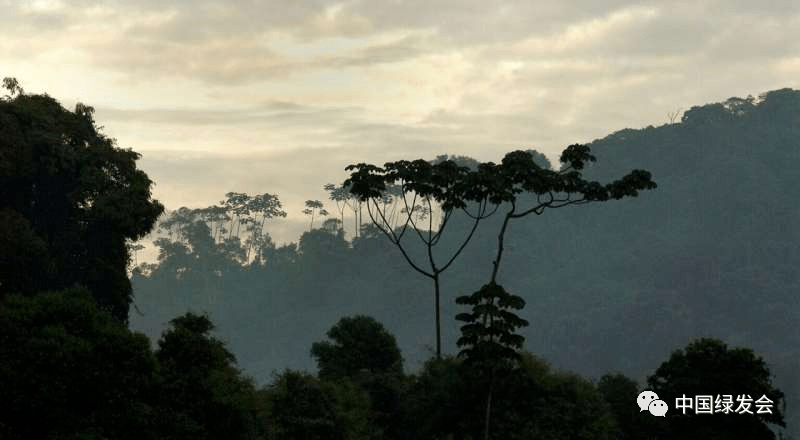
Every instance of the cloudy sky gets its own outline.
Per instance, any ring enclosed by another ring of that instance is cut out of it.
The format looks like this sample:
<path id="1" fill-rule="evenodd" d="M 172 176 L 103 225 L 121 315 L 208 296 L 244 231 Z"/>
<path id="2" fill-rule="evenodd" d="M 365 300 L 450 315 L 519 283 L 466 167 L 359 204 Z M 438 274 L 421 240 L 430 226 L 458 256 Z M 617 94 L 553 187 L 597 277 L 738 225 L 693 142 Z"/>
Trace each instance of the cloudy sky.
<path id="1" fill-rule="evenodd" d="M 79 101 L 95 107 L 97 122 L 120 146 L 142 152 L 141 166 L 156 182 L 154 194 L 169 208 L 210 206 L 230 191 L 278 194 L 291 217 L 272 226 L 278 243 L 298 239 L 305 199 L 324 199 L 323 184 L 344 181 L 346 164 L 435 157 L 440 154 L 463 154 L 482 160 L 499 160 L 507 151 L 534 147 L 554 160 L 565 145 L 593 140 L 620 129 L 663 125 L 670 113 L 701 104 L 787 87 L 800 88 L 800 2 L 794 0 L 597 1 L 387 0 L 276 0 L 178 1 L 0 0 L 0 77 L 15 76 L 29 93 L 49 93 L 70 109 Z"/>

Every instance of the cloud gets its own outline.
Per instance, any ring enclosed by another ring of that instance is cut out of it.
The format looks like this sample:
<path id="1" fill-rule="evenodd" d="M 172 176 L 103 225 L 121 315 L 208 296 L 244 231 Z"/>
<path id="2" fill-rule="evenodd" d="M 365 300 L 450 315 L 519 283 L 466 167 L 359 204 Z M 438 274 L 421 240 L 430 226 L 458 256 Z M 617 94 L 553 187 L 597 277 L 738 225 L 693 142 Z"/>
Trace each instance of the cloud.
<path id="1" fill-rule="evenodd" d="M 268 191 L 274 186 L 301 209 L 305 198 L 322 198 L 321 185 L 344 177 L 341 168 L 348 164 L 465 153 L 480 160 L 497 160 L 510 149 L 536 148 L 554 159 L 566 144 L 588 141 L 625 127 L 640 127 L 668 122 L 668 113 L 694 105 L 786 87 L 797 87 L 800 68 L 800 1 L 782 0 L 768 3 L 739 0 L 678 0 L 667 2 L 621 0 L 552 2 L 463 0 L 341 1 L 234 0 L 228 1 L 137 0 L 103 3 L 87 0 L 24 2 L 0 0 L 0 54 L 6 75 L 16 75 L 28 92 L 47 92 L 68 102 L 83 101 L 97 108 L 96 119 L 119 144 L 144 153 L 143 165 L 154 173 L 159 193 L 170 206 L 210 204 L 229 190 Z"/>
<path id="2" fill-rule="evenodd" d="M 723 8 L 715 1 L 676 1 L 669 4 L 653 3 L 572 1 L 568 3 L 536 2 L 508 2 L 493 6 L 474 0 L 454 2 L 376 2 L 354 1 L 330 2 L 303 2 L 239 0 L 228 2 L 206 1 L 190 2 L 168 1 L 119 2 L 113 8 L 82 0 L 68 3 L 44 0 L 11 7 L 11 13 L 1 20 L 14 43 L 0 44 L 1 51 L 37 55 L 58 50 L 54 41 L 70 46 L 61 56 L 84 59 L 96 67 L 124 76 L 129 81 L 180 80 L 199 81 L 213 87 L 270 82 L 299 81 L 308 75 L 336 69 L 364 69 L 455 52 L 476 54 L 469 64 L 493 61 L 564 63 L 581 56 L 588 64 L 599 58 L 629 58 L 661 56 L 700 55 L 718 51 L 721 56 L 739 54 L 765 57 L 798 47 L 797 31 L 788 31 L 800 8 L 790 1 L 780 3 L 781 10 L 741 4 L 739 8 Z"/>
<path id="3" fill-rule="evenodd" d="M 110 107 L 97 107 L 97 114 L 111 122 L 193 126 L 197 125 L 208 126 L 212 125 L 237 127 L 243 125 L 253 125 L 272 128 L 276 127 L 299 126 L 306 127 L 311 126 L 330 125 L 353 116 L 364 110 L 359 108 L 310 106 L 286 101 L 268 101 L 256 107 L 221 110 L 202 108 L 188 109 L 170 108 L 122 109 Z"/>
<path id="4" fill-rule="evenodd" d="M 776 70 L 786 73 L 792 74 L 796 74 L 800 73 L 800 57 L 783 57 L 776 61 L 774 66 Z"/>
<path id="5" fill-rule="evenodd" d="M 122 34 L 86 43 L 87 52 L 96 66 L 139 78 L 174 77 L 200 80 L 216 85 L 284 80 L 326 69 L 339 69 L 351 67 L 365 67 L 405 60 L 426 52 L 425 45 L 429 40 L 419 32 L 368 36 L 359 41 L 353 40 L 350 33 L 327 32 L 339 40 L 305 41 L 293 39 L 288 31 L 264 30 L 227 35 L 204 34 L 189 39 L 178 31 L 184 26 L 173 23 L 176 13 L 172 10 L 142 18 Z M 178 33 L 182 38 L 169 38 L 174 33 Z M 194 31 L 186 31 L 190 36 Z"/>
<path id="6" fill-rule="evenodd" d="M 91 49 L 91 54 L 94 64 L 98 67 L 122 71 L 127 75 L 150 80 L 160 77 L 195 78 L 214 84 L 284 78 L 302 65 L 278 54 L 270 48 L 256 42 L 237 39 L 217 39 L 200 43 L 171 43 L 152 39 L 121 37 L 95 43 Z"/>
<path id="7" fill-rule="evenodd" d="M 628 7 L 610 13 L 602 17 L 577 22 L 569 25 L 561 31 L 545 36 L 534 35 L 521 41 L 515 45 L 514 50 L 518 52 L 529 54 L 556 53 L 573 52 L 578 50 L 583 51 L 602 46 L 611 35 L 625 31 L 627 27 L 654 19 L 658 16 L 658 10 L 654 8 L 642 7 Z"/>
<path id="8" fill-rule="evenodd" d="M 313 40 L 319 38 L 335 36 L 336 37 L 359 37 L 367 35 L 373 30 L 371 22 L 366 18 L 346 8 L 345 3 L 334 3 L 325 7 L 313 14 L 306 22 L 306 26 L 300 26 L 296 32 L 299 37 L 304 40 Z"/>
<path id="9" fill-rule="evenodd" d="M 358 50 L 343 54 L 325 57 L 321 57 L 309 64 L 319 67 L 328 68 L 340 68 L 369 66 L 381 64 L 392 63 L 407 60 L 419 56 L 428 52 L 424 47 L 427 42 L 426 39 L 419 35 L 409 35 L 394 40 L 387 43 L 380 43 L 367 46 Z"/>

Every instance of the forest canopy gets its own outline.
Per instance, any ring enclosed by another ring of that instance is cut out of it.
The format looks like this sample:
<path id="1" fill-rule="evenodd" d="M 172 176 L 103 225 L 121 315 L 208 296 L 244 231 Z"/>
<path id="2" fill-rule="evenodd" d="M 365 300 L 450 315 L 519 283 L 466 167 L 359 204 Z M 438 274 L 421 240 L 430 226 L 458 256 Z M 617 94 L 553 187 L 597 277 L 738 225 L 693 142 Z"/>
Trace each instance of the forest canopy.
<path id="1" fill-rule="evenodd" d="M 87 287 L 101 306 L 107 309 L 118 319 L 126 322 L 133 293 L 126 273 L 130 258 L 127 242 L 143 238 L 152 228 L 164 207 L 151 197 L 152 180 L 135 165 L 141 155 L 131 150 L 117 147 L 113 139 L 104 135 L 95 124 L 92 107 L 79 103 L 72 112 L 47 95 L 26 95 L 16 80 L 7 78 L 4 83 L 10 93 L 0 100 L 0 215 L 3 221 L 2 238 L 4 245 L 0 249 L 0 298 L 11 293 L 31 294 L 38 291 L 66 288 L 77 284 Z"/>
<path id="2" fill-rule="evenodd" d="M 737 429 L 771 440 L 785 423 L 789 433 L 798 422 L 790 403 L 797 399 L 800 346 L 791 329 L 797 312 L 800 213 L 794 208 L 800 185 L 790 164 L 800 158 L 800 93 L 788 89 L 691 109 L 679 123 L 618 132 L 587 145 L 598 159 L 582 170 L 588 180 L 607 181 L 630 169 L 646 168 L 659 178 L 659 191 L 606 207 L 598 204 L 514 224 L 507 232 L 502 286 L 485 284 L 502 219 L 489 218 L 453 266 L 443 287 L 443 358 L 432 359 L 428 336 L 431 286 L 414 277 L 381 231 L 361 221 L 359 201 L 332 185 L 328 202 L 309 199 L 309 229 L 294 243 L 277 246 L 269 235 L 270 220 L 285 215 L 277 195 L 228 192 L 218 206 L 174 210 L 159 222 L 159 261 L 139 264 L 127 278 L 131 254 L 164 210 L 150 193 L 153 182 L 136 165 L 139 154 L 120 148 L 95 125 L 92 108 L 81 103 L 71 112 L 46 95 L 27 95 L 17 82 L 5 81 L 8 93 L 0 102 L 0 394 L 0 437 L 89 439 L 224 438 L 476 438 L 486 436 L 490 412 L 493 438 L 638 438 L 658 432 L 666 438 L 701 432 L 704 439 L 730 434 L 730 428 L 697 417 L 682 424 L 630 412 L 642 382 L 670 399 L 712 383 L 719 392 L 764 393 L 775 403 L 775 415 L 743 420 Z M 508 334 L 498 333 L 514 351 L 513 363 L 483 363 L 450 356 L 459 338 L 456 318 L 492 330 L 489 310 L 496 310 Z M 473 226 L 465 217 L 452 217 L 452 231 L 466 233 Z M 423 258 L 430 249 L 407 242 L 409 255 Z M 150 339 L 126 326 L 133 299 L 141 314 L 130 313 L 131 327 L 144 330 Z M 457 165 L 476 170 L 482 164 L 459 156 Z M 487 400 L 485 366 L 493 368 Z M 388 197 L 377 202 L 385 209 L 399 200 Z M 355 223 L 357 235 L 345 232 L 345 221 Z M 520 201 L 535 202 L 534 195 L 520 195 Z M 732 364 L 722 375 L 711 371 Z"/>

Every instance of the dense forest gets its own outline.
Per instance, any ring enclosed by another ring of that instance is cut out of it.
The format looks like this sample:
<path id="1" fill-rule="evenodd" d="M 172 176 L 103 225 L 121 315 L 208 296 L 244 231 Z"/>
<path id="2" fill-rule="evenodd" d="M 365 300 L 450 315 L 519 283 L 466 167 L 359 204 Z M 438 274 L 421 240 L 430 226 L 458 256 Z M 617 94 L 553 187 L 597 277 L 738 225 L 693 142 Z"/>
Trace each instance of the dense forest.
<path id="1" fill-rule="evenodd" d="M 797 332 L 800 248 L 800 183 L 793 163 L 800 159 L 800 92 L 787 89 L 690 109 L 679 123 L 618 132 L 589 144 L 568 146 L 556 165 L 534 150 L 511 152 L 497 165 L 457 156 L 352 167 L 349 181 L 324 185 L 330 199 L 307 201 L 308 229 L 295 243 L 277 246 L 269 235 L 270 220 L 285 215 L 278 195 L 228 192 L 217 205 L 168 211 L 150 196 L 152 181 L 136 167 L 137 153 L 120 148 L 97 128 L 91 107 L 80 104 L 71 112 L 47 95 L 27 95 L 15 80 L 6 79 L 0 113 L 0 438 L 105 439 L 455 439 L 800 438 L 800 337 Z M 772 413 L 681 415 L 675 398 L 702 394 L 770 396 Z M 662 419 L 641 411 L 635 400 L 645 388 L 656 392 L 672 408 Z M 152 230 L 159 261 L 139 264 L 135 254 Z"/>

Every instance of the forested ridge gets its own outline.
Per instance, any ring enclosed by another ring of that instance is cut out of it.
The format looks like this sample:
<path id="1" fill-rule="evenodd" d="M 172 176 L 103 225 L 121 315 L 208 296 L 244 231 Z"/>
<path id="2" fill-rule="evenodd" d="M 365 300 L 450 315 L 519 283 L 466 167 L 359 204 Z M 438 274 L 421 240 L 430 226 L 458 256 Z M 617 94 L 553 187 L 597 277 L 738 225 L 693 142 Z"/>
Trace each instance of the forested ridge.
<path id="1" fill-rule="evenodd" d="M 800 92 L 786 89 L 767 93 L 760 98 L 733 98 L 725 102 L 695 107 L 684 113 L 681 122 L 636 130 L 625 129 L 588 144 L 599 159 L 585 173 L 601 179 L 635 167 L 647 169 L 657 178 L 659 190 L 614 206 L 599 205 L 553 211 L 510 228 L 505 283 L 528 301 L 524 316 L 533 324 L 524 330 L 526 348 L 567 369 L 594 377 L 616 369 L 641 380 L 672 350 L 699 336 L 714 336 L 767 354 L 783 390 L 799 390 L 800 340 L 793 330 L 800 312 L 798 266 L 800 259 L 800 211 L 796 201 L 800 191 L 796 164 L 800 154 Z M 373 230 L 348 241 L 337 228 L 320 227 L 303 234 L 296 246 L 278 248 L 272 264 L 235 270 L 215 306 L 191 297 L 200 293 L 171 277 L 173 260 L 165 259 L 150 277 L 133 278 L 144 316 L 133 318 L 139 328 L 155 333 L 169 312 L 158 314 L 170 289 L 179 289 L 187 298 L 172 313 L 186 306 L 212 311 L 247 370 L 264 379 L 277 364 L 310 370 L 314 365 L 305 348 L 340 316 L 363 312 L 377 318 L 396 334 L 408 365 L 417 365 L 432 354 L 430 284 L 412 271 L 385 237 Z M 443 281 L 443 317 L 453 317 L 458 311 L 453 300 L 487 275 L 495 238 L 482 225 Z M 443 326 L 446 352 L 453 353 L 459 327 Z M 464 220 L 453 236 L 463 236 L 470 225 Z M 304 315 L 294 313 L 302 303 L 307 308 Z M 331 199 L 327 209 L 338 215 Z"/>
<path id="2" fill-rule="evenodd" d="M 599 159 L 585 173 L 599 179 L 635 167 L 645 168 L 658 178 L 659 190 L 609 208 L 603 204 L 555 211 L 512 226 L 508 234 L 507 284 L 529 301 L 526 313 L 534 324 L 525 331 L 529 348 L 566 367 L 595 376 L 612 367 L 639 376 L 672 348 L 694 335 L 715 334 L 783 355 L 787 361 L 797 358 L 798 338 L 791 329 L 797 312 L 799 242 L 797 197 L 800 189 L 794 164 L 798 157 L 800 96 L 789 89 L 767 93 L 760 102 L 740 98 L 687 110 L 681 123 L 635 130 L 627 129 L 588 144 Z M 178 245 L 199 246 L 190 235 L 163 244 L 160 263 L 147 269 L 150 276 L 134 276 L 138 305 L 144 316 L 133 316 L 134 326 L 156 333 L 172 313 L 187 307 L 209 310 L 219 323 L 231 321 L 224 333 L 234 346 L 256 340 L 248 335 L 270 338 L 266 351 L 275 353 L 275 364 L 307 369 L 313 364 L 300 340 L 312 341 L 339 317 L 360 311 L 377 317 L 397 334 L 408 363 L 417 365 L 428 356 L 422 345 L 429 345 L 430 286 L 413 272 L 385 237 L 367 227 L 359 238 L 345 237 L 331 220 L 302 235 L 296 244 L 277 248 L 267 246 L 260 251 L 271 254 L 264 263 L 243 267 L 220 260 L 216 269 L 227 273 L 215 279 L 224 289 L 192 277 L 211 277 L 210 271 L 188 265 L 184 274 Z M 454 299 L 488 273 L 494 238 L 483 224 L 445 278 L 445 316 L 455 316 Z M 263 367 L 243 361 L 256 376 L 265 378 L 274 365 L 253 346 L 243 345 L 236 353 L 253 353 Z M 449 326 L 445 339 L 452 353 L 457 332 L 456 326 Z M 298 318 L 292 311 L 296 304 L 305 304 L 308 313 Z M 464 220 L 451 235 L 460 237 L 469 224 Z M 326 201 L 332 219 L 338 216 L 333 201 Z M 212 257 L 197 253 L 192 257 L 199 261 Z M 647 329 L 634 337 L 628 329 Z M 661 353 L 646 348 L 663 346 Z"/>
<path id="3" fill-rule="evenodd" d="M 26 95 L 14 80 L 4 82 L 10 93 L 0 103 L 3 245 L 0 249 L 0 396 L 0 438 L 261 438 L 265 439 L 380 438 L 732 438 L 778 438 L 767 427 L 798 437 L 800 338 L 797 332 L 800 251 L 797 161 L 800 157 L 800 92 L 787 89 L 690 109 L 679 123 L 618 132 L 584 146 L 569 146 L 558 166 L 532 150 L 510 153 L 501 164 L 481 164 L 462 155 L 397 165 L 397 172 L 428 185 L 415 192 L 447 187 L 469 209 L 480 209 L 479 197 L 435 178 L 445 176 L 492 187 L 489 170 L 519 181 L 526 191 L 498 196 L 500 214 L 516 204 L 539 204 L 549 188 L 582 194 L 587 201 L 624 200 L 548 209 L 507 224 L 502 267 L 496 252 L 503 215 L 487 216 L 441 278 L 442 358 L 434 356 L 433 296 L 431 282 L 412 269 L 399 250 L 369 219 L 368 200 L 355 197 L 357 180 L 324 186 L 331 199 L 308 201 L 309 230 L 294 243 L 277 247 L 269 236 L 270 219 L 285 215 L 277 194 L 220 193 L 220 203 L 206 208 L 179 208 L 158 219 L 164 207 L 150 197 L 150 181 L 135 165 L 138 154 L 119 148 L 96 128 L 90 107 L 81 104 L 71 113 L 47 95 Z M 706 419 L 640 414 L 634 400 L 642 389 L 656 389 L 671 406 L 677 393 L 710 392 L 703 386 L 732 393 L 769 394 L 777 404 L 773 415 L 716 415 Z M 449 195 L 431 191 L 439 206 L 403 202 L 396 186 L 379 194 L 390 225 L 412 216 L 431 233 L 444 217 Z M 482 337 L 468 337 L 496 303 L 506 319 L 503 358 L 480 358 Z M 445 262 L 470 234 L 475 220 L 456 211 L 432 253 Z M 158 231 L 158 262 L 135 264 L 136 242 L 151 228 Z M 426 261 L 428 249 L 411 232 L 399 241 L 413 261 Z M 41 424 L 25 424 L 31 415 L 41 415 Z"/>

